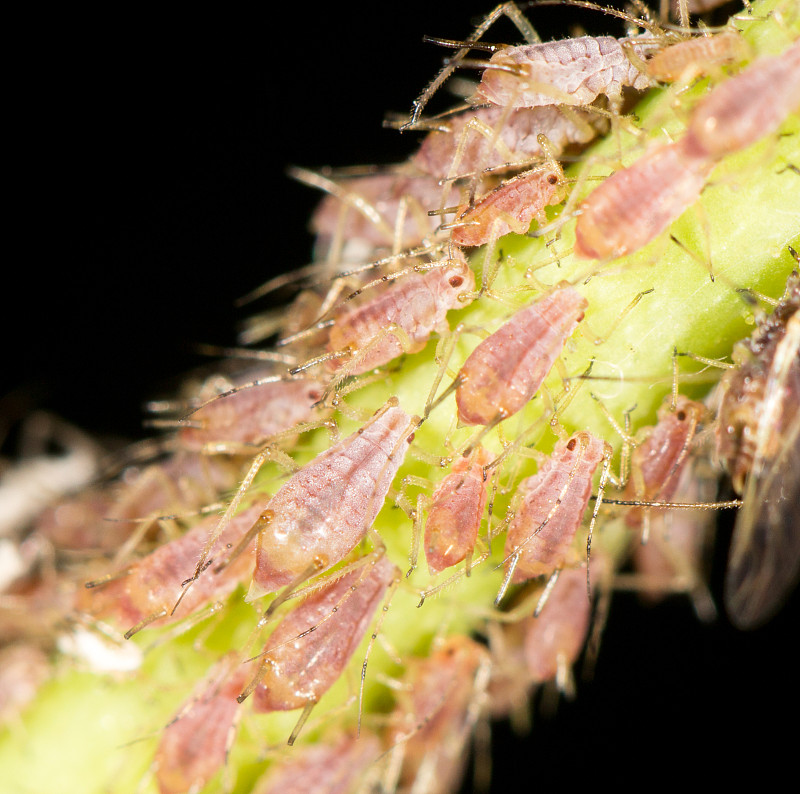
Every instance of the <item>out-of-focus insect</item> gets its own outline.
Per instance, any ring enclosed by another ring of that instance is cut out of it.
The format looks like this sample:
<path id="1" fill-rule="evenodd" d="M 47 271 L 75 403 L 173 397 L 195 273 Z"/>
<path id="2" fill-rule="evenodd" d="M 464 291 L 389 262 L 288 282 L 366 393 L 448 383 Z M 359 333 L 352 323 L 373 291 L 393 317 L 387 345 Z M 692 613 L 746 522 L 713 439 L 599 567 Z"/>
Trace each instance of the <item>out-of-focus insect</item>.
<path id="1" fill-rule="evenodd" d="M 377 737 L 363 732 L 358 736 L 347 734 L 334 741 L 324 739 L 316 744 L 303 747 L 302 754 L 289 757 L 275 769 L 270 769 L 264 781 L 259 783 L 254 790 L 254 794 L 345 794 L 362 790 L 361 786 L 369 776 L 369 768 L 380 756 L 381 746 Z"/>
<path id="2" fill-rule="evenodd" d="M 156 778 L 160 794 L 184 794 L 188 792 L 199 792 L 217 773 L 224 765 L 234 737 L 237 718 L 241 713 L 236 698 L 251 671 L 240 662 L 235 652 L 222 659 L 199 685 L 195 693 L 184 704 L 161 734 L 154 762 Z"/>
<path id="3" fill-rule="evenodd" d="M 726 606 L 731 620 L 740 628 L 754 628 L 769 619 L 789 593 L 800 573 L 800 533 L 797 528 L 800 511 L 800 277 L 795 273 L 789 279 L 784 296 L 770 315 L 760 320 L 754 335 L 736 347 L 734 357 L 735 368 L 726 373 L 721 380 L 717 426 L 717 453 L 731 474 L 735 490 L 743 496 L 743 505 L 737 518 L 732 539 L 724 592 Z"/>

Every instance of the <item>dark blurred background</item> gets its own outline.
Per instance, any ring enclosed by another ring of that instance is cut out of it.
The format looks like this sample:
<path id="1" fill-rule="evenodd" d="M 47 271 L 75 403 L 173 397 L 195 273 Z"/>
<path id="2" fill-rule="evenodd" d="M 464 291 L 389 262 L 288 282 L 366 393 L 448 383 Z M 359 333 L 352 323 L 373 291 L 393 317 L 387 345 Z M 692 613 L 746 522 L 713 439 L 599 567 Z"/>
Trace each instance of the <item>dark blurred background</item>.
<path id="1" fill-rule="evenodd" d="M 402 161 L 420 138 L 380 127 L 386 111 L 405 111 L 439 65 L 445 51 L 420 39 L 424 33 L 463 39 L 491 4 L 410 0 L 402 3 L 283 5 L 272 19 L 203 16 L 193 10 L 165 19 L 157 9 L 94 15 L 71 12 L 20 31 L 26 53 L 9 75 L 12 184 L 2 333 L 4 356 L 1 390 L 10 413 L 44 407 L 94 433 L 141 437 L 142 403 L 173 390 L 180 373 L 204 361 L 193 348 L 197 343 L 232 344 L 247 310 L 234 308 L 234 301 L 270 276 L 308 263 L 312 249 L 305 221 L 320 196 L 285 176 L 288 164 L 316 167 Z M 787 772 L 793 760 L 786 752 L 798 704 L 792 637 L 797 623 L 798 599 L 768 627 L 745 635 L 732 630 L 723 617 L 712 627 L 699 626 L 687 601 L 679 598 L 656 609 L 646 609 L 624 594 L 615 600 L 592 682 L 580 683 L 577 701 L 560 705 L 554 718 L 536 718 L 533 734 L 517 739 L 503 725 L 496 729 L 492 792 L 624 784 L 732 783 L 743 775 Z M 562 37 L 577 22 L 593 32 L 622 31 L 600 15 L 547 7 L 529 15 L 544 37 Z M 506 21 L 487 40 L 518 40 Z M 720 560 L 716 560 L 714 586 L 719 594 Z"/>

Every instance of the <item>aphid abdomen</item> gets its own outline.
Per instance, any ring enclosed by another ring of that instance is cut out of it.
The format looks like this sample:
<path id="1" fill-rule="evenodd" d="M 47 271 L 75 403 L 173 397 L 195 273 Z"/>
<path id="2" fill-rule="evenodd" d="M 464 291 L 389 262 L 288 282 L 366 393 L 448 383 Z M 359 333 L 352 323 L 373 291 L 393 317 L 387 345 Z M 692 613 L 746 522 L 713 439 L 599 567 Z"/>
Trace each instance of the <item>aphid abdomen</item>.
<path id="1" fill-rule="evenodd" d="M 542 212 L 545 207 L 561 200 L 562 191 L 559 184 L 559 177 L 554 171 L 537 169 L 523 173 L 503 183 L 478 202 L 475 206 L 464 211 L 458 217 L 455 223 L 462 224 L 453 228 L 452 239 L 455 244 L 462 246 L 478 246 L 500 237 L 510 232 L 523 233 L 528 229 L 532 220 Z"/>
<path id="2" fill-rule="evenodd" d="M 548 598 L 546 607 L 539 616 L 526 618 L 524 622 L 524 641 L 523 645 L 525 662 L 533 681 L 543 683 L 557 678 L 561 666 L 574 664 L 580 654 L 585 642 L 591 618 L 592 604 L 586 593 L 586 572 L 584 568 L 563 570 Z"/>
<path id="3" fill-rule="evenodd" d="M 459 258 L 450 267 L 436 267 L 423 274 L 412 274 L 404 281 L 392 285 L 388 290 L 362 306 L 347 312 L 338 318 L 330 333 L 328 348 L 330 352 L 349 351 L 358 358 L 347 364 L 349 374 L 360 374 L 387 363 L 405 353 L 416 353 L 424 347 L 433 331 L 443 323 L 448 311 L 465 305 L 460 297 L 474 290 L 474 275 L 463 259 Z M 394 325 L 401 329 L 410 344 L 405 347 L 400 338 L 389 329 Z M 343 359 L 332 359 L 329 367 L 334 370 L 342 366 Z M 358 352 L 366 348 L 363 355 Z"/>
<path id="4" fill-rule="evenodd" d="M 686 134 L 686 149 L 696 155 L 716 159 L 744 148 L 777 129 L 786 117 L 800 105 L 800 39 L 780 56 L 760 58 L 743 71 L 713 89 L 693 110 Z"/>
<path id="5" fill-rule="evenodd" d="M 456 396 L 460 423 L 468 425 L 484 425 L 515 414 L 535 395 L 563 348 L 566 341 L 583 318 L 588 302 L 571 286 L 555 290 L 547 296 L 516 313 L 508 322 L 480 343 L 469 356 L 458 374 Z"/>
<path id="6" fill-rule="evenodd" d="M 433 575 L 462 561 L 474 549 L 487 500 L 487 494 L 482 467 L 489 463 L 491 456 L 480 446 L 472 457 L 459 459 L 453 464 L 451 473 L 439 485 L 434 492 L 425 527 L 424 544 L 428 568 Z"/>
<path id="7" fill-rule="evenodd" d="M 188 449 L 200 451 L 210 444 L 227 442 L 255 445 L 310 418 L 313 406 L 322 396 L 323 386 L 316 381 L 301 379 L 270 382 L 244 389 L 211 401 L 193 413 L 190 418 L 190 426 L 181 429 L 179 436 L 181 445 Z"/>
<path id="8" fill-rule="evenodd" d="M 517 583 L 542 575 L 549 575 L 564 564 L 591 495 L 593 475 L 605 454 L 605 443 L 583 430 L 565 442 L 561 440 L 556 446 L 552 455 L 537 474 L 522 481 L 519 487 L 523 498 L 510 523 L 505 546 L 507 565 L 517 557 L 512 583 Z"/>
<path id="9" fill-rule="evenodd" d="M 493 55 L 478 87 L 478 95 L 484 100 L 501 106 L 532 107 L 555 104 L 576 105 L 588 105 L 602 94 L 618 100 L 625 85 L 640 90 L 651 86 L 651 79 L 634 67 L 627 57 L 619 40 L 611 36 L 584 37 L 505 48 Z"/>
<path id="10" fill-rule="evenodd" d="M 307 598 L 283 619 L 267 641 L 266 661 L 266 673 L 254 692 L 254 711 L 261 712 L 295 710 L 317 701 L 339 677 L 360 643 L 375 612 L 388 587 L 399 575 L 397 568 L 385 556 L 380 558 L 365 572 L 363 567 L 346 574 Z M 304 632 L 305 636 L 291 640 Z"/>
<path id="11" fill-rule="evenodd" d="M 584 258 L 610 259 L 632 253 L 656 238 L 698 198 L 713 164 L 705 158 L 691 155 L 682 141 L 674 143 L 653 147 L 629 167 L 618 171 L 607 178 L 581 205 L 581 213 L 577 219 L 575 253 Z"/>
<path id="12" fill-rule="evenodd" d="M 259 518 L 262 528 L 257 547 L 253 597 L 274 591 L 293 582 L 314 564 L 320 573 L 343 559 L 363 538 L 383 505 L 385 497 L 413 436 L 414 421 L 395 402 L 377 414 L 358 431 L 321 454 L 297 473 L 280 489 Z"/>

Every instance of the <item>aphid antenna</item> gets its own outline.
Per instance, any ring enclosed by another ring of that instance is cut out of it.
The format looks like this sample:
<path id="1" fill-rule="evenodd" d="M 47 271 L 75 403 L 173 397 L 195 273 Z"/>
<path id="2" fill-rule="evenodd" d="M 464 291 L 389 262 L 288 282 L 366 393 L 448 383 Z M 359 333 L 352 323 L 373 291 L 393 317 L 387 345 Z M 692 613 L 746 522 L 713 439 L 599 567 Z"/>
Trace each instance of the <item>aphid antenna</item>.
<path id="1" fill-rule="evenodd" d="M 597 11 L 606 15 L 615 17 L 656 35 L 662 30 L 662 25 L 651 18 L 650 11 L 645 5 L 632 2 L 634 6 L 639 5 L 646 17 L 636 17 L 624 11 L 611 7 L 607 7 L 585 0 L 529 0 L 521 4 L 521 8 L 528 9 L 547 6 L 562 6 L 577 7 Z"/>
<path id="2" fill-rule="evenodd" d="M 301 283 L 316 276 L 327 264 L 314 262 L 298 268 L 291 272 L 274 277 L 238 299 L 233 304 L 238 308 L 253 302 L 262 297 L 287 286 Z"/>
<path id="3" fill-rule="evenodd" d="M 255 350 L 251 348 L 239 347 L 228 347 L 202 343 L 193 346 L 197 354 L 213 357 L 219 357 L 227 359 L 239 359 L 284 364 L 290 366 L 296 363 L 296 356 L 272 350 Z"/>
<path id="4" fill-rule="evenodd" d="M 448 39 L 428 35 L 424 35 L 422 39 L 424 43 L 429 43 L 448 48 L 455 49 L 477 49 L 493 53 L 508 46 L 505 44 L 484 42 L 484 41 L 471 41 Z"/>
<path id="5" fill-rule="evenodd" d="M 738 499 L 714 502 L 678 502 L 647 500 L 624 500 L 602 497 L 602 503 L 618 506 L 641 507 L 651 507 L 667 509 L 693 509 L 712 510 L 737 509 L 743 506 L 743 500 Z M 590 498 L 594 500 L 599 500 L 599 493 L 597 496 L 593 495 Z"/>

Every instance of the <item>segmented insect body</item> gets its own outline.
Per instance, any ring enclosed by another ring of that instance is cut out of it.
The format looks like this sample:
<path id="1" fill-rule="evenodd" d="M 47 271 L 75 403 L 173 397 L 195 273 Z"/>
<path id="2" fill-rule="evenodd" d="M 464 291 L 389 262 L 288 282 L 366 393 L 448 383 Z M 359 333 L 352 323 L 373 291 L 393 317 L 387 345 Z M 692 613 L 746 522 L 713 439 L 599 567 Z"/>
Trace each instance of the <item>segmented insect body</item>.
<path id="1" fill-rule="evenodd" d="M 458 458 L 452 466 L 451 472 L 435 489 L 425 526 L 424 541 L 426 560 L 431 574 L 435 574 L 462 561 L 474 549 L 487 500 L 487 493 L 483 467 L 491 461 L 491 455 L 481 447 L 477 447 L 471 456 Z"/>
<path id="2" fill-rule="evenodd" d="M 258 519 L 259 532 L 252 596 L 273 592 L 279 588 L 328 569 L 343 559 L 365 536 L 383 505 L 386 494 L 412 440 L 416 421 L 398 406 L 396 398 L 392 399 L 358 431 L 321 454 L 295 474 L 276 494 Z"/>
<path id="3" fill-rule="evenodd" d="M 398 569 L 383 555 L 367 568 L 358 568 L 336 579 L 308 597 L 284 618 L 269 638 L 263 662 L 264 674 L 254 692 L 253 703 L 256 712 L 285 711 L 306 707 L 317 702 L 339 677 L 363 638 L 367 628 L 388 588 L 399 575 Z"/>
<path id="4" fill-rule="evenodd" d="M 459 250 L 454 249 L 452 256 L 444 266 L 436 265 L 424 272 L 412 273 L 390 284 L 386 290 L 359 307 L 345 311 L 337 317 L 329 337 L 328 348 L 332 353 L 341 351 L 343 355 L 330 361 L 329 365 L 332 370 L 345 366 L 349 375 L 361 374 L 386 363 L 406 353 L 414 353 L 423 349 L 431 335 L 436 329 L 446 329 L 446 312 L 465 306 L 471 301 L 470 294 L 474 287 L 474 275 Z"/>
<path id="5" fill-rule="evenodd" d="M 252 506 L 235 516 L 226 527 L 211 549 L 208 559 L 213 561 L 186 592 L 177 609 L 171 612 L 188 570 L 192 569 L 205 545 L 206 539 L 219 520 L 217 515 L 209 515 L 182 537 L 163 545 L 147 556 L 132 563 L 122 575 L 105 584 L 101 581 L 93 583 L 84 601 L 86 610 L 99 615 L 115 615 L 122 624 L 135 624 L 126 636 L 155 621 L 167 623 L 186 617 L 202 606 L 229 595 L 239 583 L 248 582 L 254 563 L 253 547 L 246 549 L 227 565 L 220 567 L 230 556 L 231 552 L 245 537 L 260 514 L 259 506 Z"/>
<path id="6" fill-rule="evenodd" d="M 233 654 L 218 663 L 192 696 L 176 714 L 161 735 L 155 757 L 156 779 L 161 794 L 181 794 L 201 790 L 223 766 L 233 738 L 234 728 L 239 707 L 236 698 L 250 672 L 249 668 L 240 664 Z"/>
<path id="7" fill-rule="evenodd" d="M 717 430 L 717 453 L 731 474 L 735 490 L 743 495 L 744 504 L 738 515 L 733 535 L 725 584 L 725 600 L 731 619 L 742 628 L 751 628 L 767 620 L 780 605 L 794 584 L 800 571 L 800 534 L 797 530 L 797 516 L 800 509 L 800 327 L 800 279 L 794 274 L 788 282 L 786 294 L 770 316 L 762 320 L 752 338 L 737 346 L 734 356 L 737 368 L 726 373 L 721 383 Z"/>
<path id="8" fill-rule="evenodd" d="M 555 290 L 536 302 L 516 313 L 509 321 L 479 344 L 466 360 L 456 379 L 456 399 L 460 423 L 470 425 L 486 425 L 508 417 L 522 409 L 538 390 L 563 348 L 566 341 L 583 318 L 588 303 L 574 288 L 567 286 Z"/>
<path id="9" fill-rule="evenodd" d="M 562 571 L 549 596 L 546 607 L 539 616 L 526 618 L 522 623 L 524 634 L 524 659 L 533 681 L 540 683 L 564 677 L 578 658 L 585 643 L 591 619 L 592 604 L 586 593 L 586 570 L 581 568 Z"/>
<path id="10" fill-rule="evenodd" d="M 546 168 L 529 170 L 506 181 L 485 196 L 473 206 L 462 209 L 454 221 L 456 225 L 452 232 L 452 239 L 455 244 L 466 247 L 486 244 L 512 231 L 520 234 L 526 232 L 535 217 L 542 226 L 545 219 L 543 211 L 546 206 L 560 202 L 564 194 L 558 174 L 553 170 Z"/>
<path id="11" fill-rule="evenodd" d="M 291 758 L 269 773 L 264 783 L 254 790 L 254 794 L 349 794 L 356 791 L 368 772 L 369 767 L 380 755 L 381 747 L 377 737 L 362 732 L 359 737 L 345 735 L 336 742 L 304 746 L 302 754 Z"/>
<path id="12" fill-rule="evenodd" d="M 551 457 L 546 461 L 537 474 L 522 481 L 518 489 L 522 499 L 510 522 L 505 547 L 506 567 L 515 566 L 511 582 L 516 583 L 543 575 L 549 575 L 564 566 L 568 559 L 574 538 L 584 516 L 591 494 L 593 476 L 599 464 L 608 455 L 607 444 L 583 430 L 567 440 L 558 442 Z"/>
<path id="13" fill-rule="evenodd" d="M 390 740 L 403 755 L 403 763 L 398 783 L 401 790 L 407 785 L 412 792 L 444 793 L 452 790 L 461 777 L 469 735 L 480 711 L 475 707 L 488 682 L 489 656 L 485 648 L 467 637 L 455 635 L 446 639 L 428 658 L 415 660 L 408 672 L 410 700 L 406 709 L 402 704 L 391 717 Z"/>
<path id="14" fill-rule="evenodd" d="M 632 455 L 632 474 L 625 492 L 625 499 L 645 501 L 669 501 L 674 494 L 689 456 L 690 446 L 705 410 L 703 405 L 679 394 L 674 408 L 669 401 L 658 410 L 658 422 L 650 431 L 645 440 L 636 446 Z M 626 523 L 630 526 L 639 526 L 642 521 L 642 508 L 635 508 L 626 513 Z"/>
<path id="15" fill-rule="evenodd" d="M 270 437 L 310 418 L 313 412 L 313 406 L 321 398 L 324 386 L 317 381 L 305 379 L 292 380 L 277 380 L 230 393 L 210 401 L 191 414 L 186 427 L 180 429 L 179 438 L 181 445 L 188 449 L 199 451 L 218 443 L 228 443 L 246 445 L 258 445 Z"/>
<path id="16" fill-rule="evenodd" d="M 494 170 L 524 164 L 545 154 L 538 135 L 546 135 L 552 154 L 559 155 L 570 144 L 586 144 L 597 135 L 598 117 L 577 109 L 564 110 L 553 106 L 509 110 L 505 108 L 490 106 L 458 113 L 444 120 L 448 131 L 430 131 L 411 161 L 417 168 L 440 179 L 474 173 L 480 169 Z M 493 147 L 490 142 L 498 126 L 497 139 Z M 450 173 L 457 156 L 456 174 Z"/>
<path id="17" fill-rule="evenodd" d="M 628 87 L 642 91 L 654 83 L 633 64 L 625 53 L 621 40 L 608 36 L 583 36 L 569 39 L 504 48 L 493 54 L 478 86 L 477 95 L 483 100 L 500 106 L 531 107 L 556 104 L 573 105 L 588 105 L 603 93 L 614 103 L 620 103 L 623 88 Z M 637 55 L 644 57 L 649 47 L 628 39 Z"/>
<path id="18" fill-rule="evenodd" d="M 695 156 L 705 157 L 715 160 L 744 148 L 776 129 L 790 113 L 800 106 L 800 39 L 779 56 L 766 56 L 757 60 L 739 74 L 715 87 L 693 110 L 686 134 L 686 151 Z"/>
<path id="19" fill-rule="evenodd" d="M 427 215 L 427 211 L 457 200 L 457 193 L 443 195 L 443 189 L 438 180 L 426 175 L 413 175 L 389 172 L 350 178 L 341 182 L 341 194 L 325 196 L 312 217 L 311 228 L 323 240 L 330 240 L 338 233 L 343 234 L 350 246 L 355 239 L 366 243 L 369 248 L 390 247 L 398 240 L 401 249 L 413 248 L 435 233 L 440 221 L 436 217 Z M 405 203 L 405 217 L 402 226 L 398 227 L 400 212 Z"/>
<path id="20" fill-rule="evenodd" d="M 743 40 L 737 32 L 726 30 L 715 35 L 701 36 L 678 42 L 655 52 L 646 62 L 646 71 L 650 77 L 661 82 L 672 82 L 705 74 L 710 70 L 739 61 L 744 54 Z"/>
<path id="21" fill-rule="evenodd" d="M 652 147 L 632 165 L 611 175 L 583 201 L 577 221 L 575 252 L 579 257 L 600 259 L 612 259 L 636 251 L 657 237 L 698 198 L 713 165 L 706 157 L 693 154 L 682 140 L 671 144 L 662 144 Z"/>

